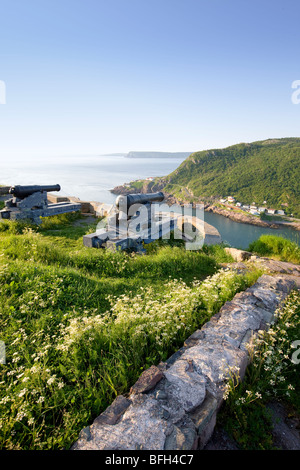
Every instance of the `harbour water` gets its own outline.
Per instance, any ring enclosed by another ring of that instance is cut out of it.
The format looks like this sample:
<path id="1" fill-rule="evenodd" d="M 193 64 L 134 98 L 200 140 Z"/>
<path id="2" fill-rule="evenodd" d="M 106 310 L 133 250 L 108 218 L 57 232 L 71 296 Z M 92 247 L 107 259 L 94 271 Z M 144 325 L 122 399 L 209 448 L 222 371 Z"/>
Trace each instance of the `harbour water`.
<path id="1" fill-rule="evenodd" d="M 95 201 L 112 204 L 115 202 L 116 196 L 109 191 L 114 187 L 138 179 L 157 176 L 164 176 L 175 170 L 182 162 L 184 158 L 128 158 L 118 155 L 80 155 L 78 156 L 64 156 L 30 160 L 26 159 L 0 161 L 0 183 L 9 185 L 24 184 L 60 184 L 61 188 L 60 195 L 78 197 L 82 200 Z M 288 227 L 273 229 L 238 223 L 217 214 L 205 212 L 205 221 L 217 228 L 223 240 L 232 246 L 247 249 L 250 242 L 258 238 L 263 234 L 271 234 L 283 236 L 300 244 L 300 235 L 298 231 Z"/>
<path id="2" fill-rule="evenodd" d="M 258 239 L 261 235 L 268 234 L 280 236 L 292 240 L 300 245 L 300 232 L 288 227 L 283 227 L 278 229 L 261 227 L 248 224 L 240 223 L 231 220 L 221 215 L 209 212 L 205 212 L 204 218 L 207 223 L 214 226 L 219 232 L 223 241 L 236 248 L 247 249 L 252 241 Z"/>

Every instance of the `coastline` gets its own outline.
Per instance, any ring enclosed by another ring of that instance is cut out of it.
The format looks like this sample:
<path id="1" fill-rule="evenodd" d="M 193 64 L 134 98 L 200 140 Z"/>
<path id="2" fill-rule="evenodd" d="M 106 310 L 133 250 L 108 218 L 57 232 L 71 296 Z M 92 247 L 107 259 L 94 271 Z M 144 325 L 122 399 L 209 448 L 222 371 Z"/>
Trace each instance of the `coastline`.
<path id="1" fill-rule="evenodd" d="M 264 221 L 250 214 L 245 214 L 231 210 L 227 210 L 216 206 L 213 204 L 204 203 L 204 210 L 208 212 L 212 212 L 227 218 L 235 222 L 268 228 L 279 229 L 283 226 L 289 227 L 297 231 L 300 231 L 300 221 L 296 220 L 297 221 Z M 111 191 L 111 193 L 119 195 L 126 195 L 136 193 L 141 193 L 163 191 L 159 184 L 149 184 L 148 182 L 139 189 L 123 185 L 115 187 Z M 166 198 L 166 202 L 171 205 L 174 204 L 189 204 L 191 201 L 176 198 L 175 196 L 164 191 Z"/>
<path id="2" fill-rule="evenodd" d="M 235 222 L 256 226 L 275 229 L 279 229 L 285 226 L 290 228 L 296 231 L 300 231 L 300 219 L 293 220 L 265 221 L 252 215 L 225 209 L 217 206 L 212 203 L 206 203 L 199 200 L 199 204 L 203 203 L 205 212 L 212 212 L 227 218 Z M 135 188 L 130 186 L 124 185 L 117 186 L 109 191 L 113 194 L 120 195 L 125 195 L 137 193 L 148 193 L 160 191 L 164 191 L 166 203 L 170 205 L 176 204 L 180 205 L 192 203 L 187 199 L 178 198 L 172 194 L 165 191 L 161 182 L 159 181 L 145 181 L 141 188 Z M 0 199 L 3 200 L 5 199 L 4 195 L 8 193 L 9 186 L 0 185 Z M 194 201 L 195 197 L 193 197 Z"/>

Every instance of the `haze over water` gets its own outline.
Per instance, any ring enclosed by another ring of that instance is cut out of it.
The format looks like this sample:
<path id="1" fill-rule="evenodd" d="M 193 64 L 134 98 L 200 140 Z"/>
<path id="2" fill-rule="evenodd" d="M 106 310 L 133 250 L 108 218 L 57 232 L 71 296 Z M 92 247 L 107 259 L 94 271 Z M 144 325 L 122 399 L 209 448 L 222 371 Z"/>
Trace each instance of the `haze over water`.
<path id="1" fill-rule="evenodd" d="M 185 158 L 127 158 L 115 155 L 102 155 L 98 156 L 86 155 L 88 156 L 52 157 L 47 159 L 43 158 L 43 163 L 37 159 L 24 162 L 12 160 L 1 161 L 0 184 L 14 185 L 21 184 L 61 184 L 60 195 L 78 197 L 82 200 L 95 201 L 106 203 L 114 203 L 116 196 L 109 192 L 113 187 L 135 180 L 155 176 L 164 176 L 170 173 L 178 167 Z"/>

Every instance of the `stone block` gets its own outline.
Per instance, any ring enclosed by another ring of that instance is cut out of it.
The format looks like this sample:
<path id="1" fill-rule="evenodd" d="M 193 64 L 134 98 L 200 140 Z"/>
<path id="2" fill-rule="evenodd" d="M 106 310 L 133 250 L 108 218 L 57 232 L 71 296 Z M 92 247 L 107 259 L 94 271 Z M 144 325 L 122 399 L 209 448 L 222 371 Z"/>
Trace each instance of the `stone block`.
<path id="1" fill-rule="evenodd" d="M 198 442 L 198 438 L 195 427 L 191 421 L 189 421 L 181 425 L 173 426 L 172 432 L 166 438 L 164 450 L 194 450 L 197 446 Z"/>
<path id="2" fill-rule="evenodd" d="M 143 372 L 137 381 L 131 388 L 130 393 L 133 394 L 141 393 L 145 393 L 153 389 L 156 385 L 163 377 L 163 372 L 157 367 L 153 365 L 148 369 Z"/>
<path id="3" fill-rule="evenodd" d="M 216 398 L 211 394 L 207 391 L 206 397 L 203 403 L 189 415 L 193 422 L 197 431 L 197 432 L 200 437 L 210 423 L 214 416 L 218 408 L 218 403 Z"/>
<path id="4" fill-rule="evenodd" d="M 197 369 L 198 373 L 205 377 L 212 383 L 217 385 L 222 382 L 227 375 L 229 368 L 236 368 L 240 377 L 244 377 L 245 370 L 248 362 L 247 359 L 247 353 L 229 345 L 219 344 L 217 342 L 213 344 L 208 339 L 207 343 L 205 340 L 198 345 L 185 351 L 187 352 L 182 356 L 182 360 L 193 360 L 194 366 Z"/>
<path id="5" fill-rule="evenodd" d="M 206 391 L 205 384 L 206 386 L 206 379 L 195 370 L 192 364 L 192 357 L 191 361 L 178 359 L 164 374 L 168 382 L 165 389 L 171 401 L 173 399 L 180 403 L 181 407 L 187 412 L 191 411 L 202 403 L 205 397 Z"/>
<path id="6" fill-rule="evenodd" d="M 218 401 L 211 393 L 207 393 L 206 399 L 200 407 L 193 412 L 190 416 L 193 421 L 196 428 L 199 439 L 198 443 L 199 449 L 203 449 L 211 437 L 213 433 L 216 423 L 217 412 L 219 406 Z"/>
<path id="7" fill-rule="evenodd" d="M 202 331 L 201 330 L 197 330 L 184 341 L 184 347 L 188 348 L 196 345 L 199 341 L 204 336 Z"/>
<path id="8" fill-rule="evenodd" d="M 119 420 L 123 414 L 131 404 L 131 400 L 128 399 L 121 395 L 119 395 L 107 409 L 95 419 L 93 424 L 98 426 L 99 425 L 107 424 L 111 425 L 115 425 Z"/>
<path id="9" fill-rule="evenodd" d="M 251 254 L 253 253 L 242 250 L 241 250 L 234 248 L 226 247 L 225 250 L 228 254 L 232 256 L 234 260 L 238 262 L 242 262 L 249 259 L 253 255 Z"/>
<path id="10" fill-rule="evenodd" d="M 90 428 L 90 437 L 88 440 L 81 438 L 72 446 L 72 450 L 163 450 L 165 443 L 168 423 L 160 417 L 161 408 L 158 406 L 158 402 L 152 397 L 140 394 L 135 395 L 130 406 L 126 409 L 119 422 L 114 425 L 104 424 L 99 425 L 93 424 Z"/>

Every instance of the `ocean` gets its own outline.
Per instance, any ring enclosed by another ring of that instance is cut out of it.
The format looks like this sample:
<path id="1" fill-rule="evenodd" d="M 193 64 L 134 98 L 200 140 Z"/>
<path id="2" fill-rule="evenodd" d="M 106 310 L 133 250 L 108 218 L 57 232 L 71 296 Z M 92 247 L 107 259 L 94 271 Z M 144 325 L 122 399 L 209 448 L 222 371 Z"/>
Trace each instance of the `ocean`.
<path id="1" fill-rule="evenodd" d="M 114 187 L 134 180 L 167 175 L 176 169 L 185 158 L 127 158 L 123 156 L 113 155 L 88 155 L 53 157 L 45 159 L 25 160 L 5 160 L 0 162 L 0 184 L 15 185 L 48 184 L 46 185 L 60 184 L 61 188 L 59 195 L 79 197 L 83 201 L 95 201 L 104 203 L 113 204 L 117 196 L 110 192 Z M 272 234 L 282 236 L 300 244 L 299 232 L 288 227 L 273 229 L 238 223 L 217 214 L 205 212 L 205 221 L 217 228 L 223 240 L 233 246 L 240 248 L 247 249 L 250 242 L 258 238 L 263 234 Z"/>
<path id="2" fill-rule="evenodd" d="M 115 187 L 134 180 L 167 175 L 177 168 L 185 158 L 128 158 L 118 155 L 109 155 L 91 156 L 85 156 L 55 157 L 31 160 L 2 160 L 0 166 L 0 184 L 19 185 L 60 184 L 61 188 L 59 195 L 66 196 L 75 196 L 84 201 L 95 201 L 109 204 L 114 203 L 116 196 L 109 191 Z"/>

